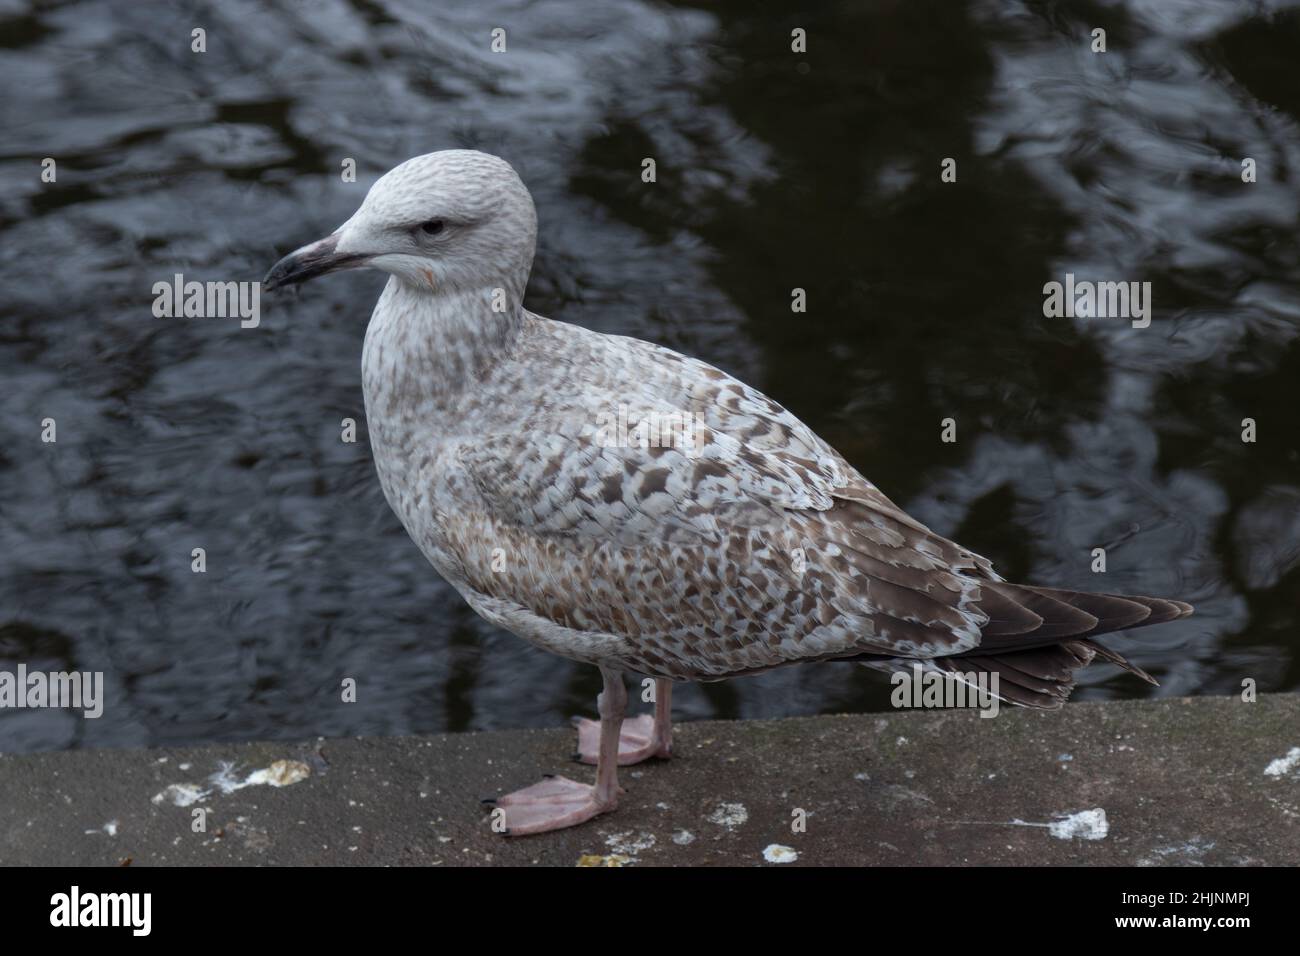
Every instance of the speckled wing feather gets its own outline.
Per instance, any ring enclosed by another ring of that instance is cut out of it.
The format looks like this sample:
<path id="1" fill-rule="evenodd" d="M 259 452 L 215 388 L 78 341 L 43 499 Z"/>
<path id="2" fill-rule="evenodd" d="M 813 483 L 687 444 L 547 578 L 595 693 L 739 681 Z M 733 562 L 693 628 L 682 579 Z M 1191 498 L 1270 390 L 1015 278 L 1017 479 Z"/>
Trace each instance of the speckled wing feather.
<path id="1" fill-rule="evenodd" d="M 977 607 L 981 582 L 995 580 L 986 561 L 929 531 L 899 510 L 792 415 L 761 394 L 714 368 L 646 343 L 573 331 L 567 346 L 588 348 L 580 403 L 559 390 L 513 431 L 486 435 L 458 446 L 457 461 L 481 506 L 444 518 L 474 603 L 518 607 L 567 632 L 610 634 L 621 640 L 601 642 L 599 654 L 624 666 L 659 676 L 702 679 L 755 671 L 795 661 L 865 653 L 930 658 L 974 649 L 989 616 Z M 591 410 L 623 404 L 631 420 L 690 411 L 699 421 L 689 448 L 609 444 Z M 601 403 L 599 368 L 620 387 L 610 389 Z M 554 634 L 548 648 L 562 653 L 563 638 Z M 579 660 L 597 656 L 569 650 Z"/>

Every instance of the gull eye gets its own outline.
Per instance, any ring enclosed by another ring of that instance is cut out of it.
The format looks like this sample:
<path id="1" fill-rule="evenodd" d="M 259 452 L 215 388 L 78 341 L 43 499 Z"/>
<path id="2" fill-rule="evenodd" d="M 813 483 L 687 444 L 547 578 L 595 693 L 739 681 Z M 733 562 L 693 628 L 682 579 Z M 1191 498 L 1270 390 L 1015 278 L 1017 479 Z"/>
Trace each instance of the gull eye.
<path id="1" fill-rule="evenodd" d="M 444 221 L 435 219 L 424 222 L 418 227 L 423 234 L 431 236 L 437 235 L 443 231 L 444 227 Z"/>

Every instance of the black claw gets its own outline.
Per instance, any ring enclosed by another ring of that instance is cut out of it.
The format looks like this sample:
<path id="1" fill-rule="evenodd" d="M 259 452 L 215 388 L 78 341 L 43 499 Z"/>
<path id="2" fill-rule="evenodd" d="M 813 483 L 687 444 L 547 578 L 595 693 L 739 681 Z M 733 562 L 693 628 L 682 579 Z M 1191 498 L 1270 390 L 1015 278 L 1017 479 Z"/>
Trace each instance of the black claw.
<path id="1" fill-rule="evenodd" d="M 553 774 L 544 774 L 541 776 L 545 779 L 551 779 L 555 777 L 557 775 Z"/>
<path id="2" fill-rule="evenodd" d="M 491 806 L 495 806 L 499 799 L 495 797 L 490 797 L 488 798 L 482 798 L 479 802 L 483 805 Z"/>

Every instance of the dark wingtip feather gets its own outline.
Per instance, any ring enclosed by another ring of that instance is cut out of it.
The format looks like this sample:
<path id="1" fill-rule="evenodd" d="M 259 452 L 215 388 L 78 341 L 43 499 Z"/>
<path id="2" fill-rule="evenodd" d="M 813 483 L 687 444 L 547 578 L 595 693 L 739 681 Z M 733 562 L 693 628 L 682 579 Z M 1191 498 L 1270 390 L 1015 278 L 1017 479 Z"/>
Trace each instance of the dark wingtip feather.
<path id="1" fill-rule="evenodd" d="M 1184 602 L 1167 599 L 1142 596 L 1125 596 L 1127 600 L 1144 604 L 1152 610 L 1149 618 L 1142 622 L 1143 626 L 1162 623 L 1183 618 L 1190 615 L 1193 611 L 1192 606 Z"/>
<path id="2" fill-rule="evenodd" d="M 1079 641 L 1094 650 L 1098 656 L 1109 662 L 1113 663 L 1147 682 L 1153 686 L 1159 686 L 1159 682 L 1147 672 L 1131 662 L 1121 654 L 1092 640 L 1086 639 Z"/>
<path id="3" fill-rule="evenodd" d="M 1000 684 L 995 696 L 1010 703 L 1035 709 L 1054 710 L 1060 708 L 1075 686 L 1075 671 L 1090 664 L 1096 656 L 1116 665 L 1153 686 L 1160 686 L 1156 679 L 1116 651 L 1096 642 L 1095 638 L 1101 634 L 1185 618 L 1194 612 L 1187 602 L 1141 596 L 1094 593 L 1017 585 L 998 581 L 983 584 L 979 607 L 988 617 L 979 648 L 966 653 L 930 659 L 934 666 L 956 677 L 968 671 L 996 674 Z M 862 654 L 852 658 L 876 666 L 908 666 L 913 662 L 902 658 L 886 660 L 877 655 Z"/>

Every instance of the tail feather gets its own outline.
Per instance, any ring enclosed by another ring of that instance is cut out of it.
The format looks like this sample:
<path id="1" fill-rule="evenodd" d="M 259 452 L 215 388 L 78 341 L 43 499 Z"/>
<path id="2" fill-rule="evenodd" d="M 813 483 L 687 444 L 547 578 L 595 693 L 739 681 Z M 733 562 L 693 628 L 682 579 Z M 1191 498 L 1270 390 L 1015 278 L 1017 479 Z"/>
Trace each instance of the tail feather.
<path id="1" fill-rule="evenodd" d="M 1159 686 L 1159 682 L 1144 670 L 1128 660 L 1122 655 L 1112 649 L 1093 641 L 1086 639 L 1080 642 L 1094 651 L 1096 655 L 1116 665 L 1140 678 L 1153 686 Z"/>
<path id="2" fill-rule="evenodd" d="M 996 684 L 986 680 L 985 685 L 1001 699 L 1013 704 L 1038 709 L 1058 709 L 1067 699 L 1075 684 L 1075 672 L 1092 661 L 1095 651 L 1081 642 L 1068 642 L 995 657 L 982 655 L 936 658 L 932 662 L 938 670 L 954 675 L 972 675 L 977 686 L 982 675 L 996 675 Z"/>
<path id="3" fill-rule="evenodd" d="M 926 667 L 953 675 L 967 682 L 984 674 L 997 676 L 997 696 L 1010 703 L 1040 709 L 1059 709 L 1074 688 L 1076 672 L 1099 657 L 1158 687 L 1156 679 L 1116 651 L 1093 640 L 1103 634 L 1180 619 L 1193 613 L 1193 607 L 1185 602 L 1141 596 L 1102 594 L 993 582 L 983 583 L 979 607 L 990 619 L 982 630 L 980 647 L 965 654 L 934 658 L 922 662 Z M 911 659 L 874 659 L 869 665 L 883 669 L 907 668 L 919 662 Z"/>

